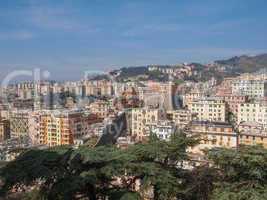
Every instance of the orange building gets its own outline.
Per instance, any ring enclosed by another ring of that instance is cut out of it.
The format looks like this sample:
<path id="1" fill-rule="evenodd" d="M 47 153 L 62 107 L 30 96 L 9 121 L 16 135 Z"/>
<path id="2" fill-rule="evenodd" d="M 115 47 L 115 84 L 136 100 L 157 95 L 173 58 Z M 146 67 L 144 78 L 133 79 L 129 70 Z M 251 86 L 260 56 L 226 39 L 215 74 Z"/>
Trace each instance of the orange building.
<path id="1" fill-rule="evenodd" d="M 85 135 L 88 135 L 90 130 L 90 126 L 95 123 L 97 123 L 101 121 L 96 115 L 92 114 L 87 114 L 80 111 L 56 111 L 52 112 L 44 112 L 40 113 L 37 121 L 35 121 L 35 131 L 38 131 L 36 136 L 39 144 L 43 144 L 45 145 L 52 146 L 65 145 L 74 144 L 74 139 L 79 138 Z M 33 126 L 34 128 L 34 124 L 30 124 Z"/>

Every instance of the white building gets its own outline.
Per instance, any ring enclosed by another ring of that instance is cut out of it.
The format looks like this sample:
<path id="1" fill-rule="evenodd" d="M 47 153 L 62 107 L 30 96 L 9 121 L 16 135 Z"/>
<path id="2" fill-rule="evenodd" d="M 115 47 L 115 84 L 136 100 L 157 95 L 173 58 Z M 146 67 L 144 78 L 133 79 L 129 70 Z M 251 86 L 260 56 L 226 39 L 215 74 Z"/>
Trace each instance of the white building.
<path id="1" fill-rule="evenodd" d="M 161 120 L 157 122 L 159 123 L 154 123 L 147 125 L 146 130 L 148 135 L 152 133 L 153 134 L 154 134 L 160 139 L 165 140 L 169 140 L 172 134 L 174 134 L 176 130 L 176 126 L 172 122 L 165 120 Z"/>

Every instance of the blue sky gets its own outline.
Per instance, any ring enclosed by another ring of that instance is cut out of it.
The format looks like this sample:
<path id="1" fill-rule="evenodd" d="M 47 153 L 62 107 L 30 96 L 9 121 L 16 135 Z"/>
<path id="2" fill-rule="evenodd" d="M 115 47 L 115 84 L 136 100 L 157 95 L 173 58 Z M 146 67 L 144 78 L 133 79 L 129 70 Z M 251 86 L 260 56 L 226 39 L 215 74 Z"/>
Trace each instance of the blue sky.
<path id="1" fill-rule="evenodd" d="M 2 0 L 0 4 L 0 78 L 13 70 L 40 68 L 49 71 L 52 79 L 78 79 L 87 70 L 101 70 L 106 71 L 116 67 L 152 64 L 171 64 L 194 61 L 207 62 L 215 59 L 224 58 L 244 54 L 256 54 L 267 52 L 267 0 L 261 0 L 148 0 L 37 0 Z"/>

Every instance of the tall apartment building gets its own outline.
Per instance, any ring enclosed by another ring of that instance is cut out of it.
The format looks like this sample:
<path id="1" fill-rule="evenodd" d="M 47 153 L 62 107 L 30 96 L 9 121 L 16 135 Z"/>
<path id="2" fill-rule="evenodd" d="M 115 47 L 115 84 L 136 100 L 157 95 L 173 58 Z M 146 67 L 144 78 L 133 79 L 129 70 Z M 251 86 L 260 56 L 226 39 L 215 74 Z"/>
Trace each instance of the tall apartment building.
<path id="1" fill-rule="evenodd" d="M 189 104 L 188 109 L 192 112 L 190 113 L 196 114 L 196 119 L 200 121 L 210 121 L 225 122 L 227 118 L 228 112 L 227 107 L 224 100 L 222 98 L 218 98 L 212 97 L 214 98 L 206 98 L 197 100 L 190 103 Z"/>
<path id="2" fill-rule="evenodd" d="M 11 137 L 13 137 L 28 136 L 29 132 L 29 110 L 18 110 L 16 111 L 11 111 L 10 114 L 10 131 Z"/>
<path id="3" fill-rule="evenodd" d="M 265 80 L 255 80 L 243 79 L 239 79 L 232 82 L 232 92 L 235 94 L 245 95 L 250 97 L 251 98 L 261 98 L 265 96 L 267 96 L 267 81 Z"/>
<path id="4" fill-rule="evenodd" d="M 92 114 L 87 114 L 80 111 L 70 111 L 66 110 L 64 111 L 41 111 L 43 112 L 33 114 L 33 120 L 31 120 L 31 126 L 35 128 L 30 129 L 30 137 L 35 139 L 35 142 L 37 139 L 37 143 L 46 145 L 51 146 L 65 145 L 74 144 L 74 139 L 82 137 L 89 134 L 90 128 L 92 124 L 100 122 L 96 115 Z"/>
<path id="5" fill-rule="evenodd" d="M 255 122 L 260 124 L 264 126 L 265 129 L 267 129 L 267 105 L 263 103 L 257 102 L 253 102 L 255 103 L 244 103 L 239 105 L 238 110 L 237 123 L 239 124 L 243 122 Z"/>
<path id="6" fill-rule="evenodd" d="M 0 142 L 4 142 L 3 141 L 10 138 L 10 124 L 9 120 L 4 119 L 0 119 Z"/>
<path id="7" fill-rule="evenodd" d="M 146 130 L 148 125 L 157 123 L 159 120 L 163 118 L 164 114 L 162 110 L 146 107 L 144 108 L 136 108 L 132 109 L 131 123 L 131 131 L 132 131 L 131 135 L 138 141 L 142 141 L 148 137 L 149 136 Z"/>

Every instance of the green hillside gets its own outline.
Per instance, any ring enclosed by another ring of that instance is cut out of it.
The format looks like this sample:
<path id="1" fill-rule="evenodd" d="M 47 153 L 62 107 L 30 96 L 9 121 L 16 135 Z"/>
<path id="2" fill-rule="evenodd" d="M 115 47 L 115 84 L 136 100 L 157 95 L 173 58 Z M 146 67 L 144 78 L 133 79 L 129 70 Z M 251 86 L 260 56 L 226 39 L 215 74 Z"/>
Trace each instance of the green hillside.
<path id="1" fill-rule="evenodd" d="M 267 54 L 260 54 L 262 55 L 253 56 L 249 56 L 245 55 L 241 56 L 237 56 L 226 60 L 222 60 L 214 61 L 218 64 L 223 65 L 233 66 L 233 70 L 239 72 L 243 73 L 250 72 L 255 72 L 261 69 L 266 68 L 267 68 Z"/>

